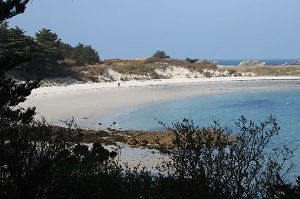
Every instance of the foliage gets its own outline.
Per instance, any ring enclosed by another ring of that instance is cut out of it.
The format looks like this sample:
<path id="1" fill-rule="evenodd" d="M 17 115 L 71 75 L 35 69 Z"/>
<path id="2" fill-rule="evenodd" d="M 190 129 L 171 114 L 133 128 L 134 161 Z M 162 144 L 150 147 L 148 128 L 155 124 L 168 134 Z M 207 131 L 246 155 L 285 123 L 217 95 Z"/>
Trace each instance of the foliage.
<path id="1" fill-rule="evenodd" d="M 64 60 L 68 59 L 72 59 L 74 48 L 70 45 L 66 43 L 62 42 L 60 42 L 59 47 L 60 50 L 63 58 Z"/>
<path id="2" fill-rule="evenodd" d="M 171 57 L 167 55 L 165 51 L 161 51 L 159 50 L 155 52 L 152 57 L 155 58 L 163 59 L 167 59 Z"/>
<path id="3" fill-rule="evenodd" d="M 298 66 L 271 66 L 273 67 L 265 66 L 258 66 L 254 67 L 248 66 L 250 67 L 234 67 L 235 70 L 241 73 L 252 73 L 258 76 L 295 76 L 300 75 L 300 67 Z M 231 68 L 229 68 L 224 68 L 224 70 L 227 70 Z"/>
<path id="4" fill-rule="evenodd" d="M 284 179 L 287 173 L 291 169 L 292 165 L 286 166 L 287 162 L 292 156 L 292 152 L 286 147 L 273 149 L 272 152 L 268 150 L 268 145 L 273 137 L 278 134 L 279 128 L 274 117 L 272 115 L 263 122 L 256 124 L 242 116 L 236 123 L 239 132 L 233 133 L 226 129 L 221 128 L 216 122 L 213 127 L 201 129 L 194 125 L 193 121 L 186 119 L 181 123 L 176 123 L 172 126 L 166 128 L 175 133 L 175 138 L 173 142 L 172 150 L 164 150 L 172 160 L 173 178 L 191 182 L 190 186 L 192 187 L 198 184 L 199 188 L 206 187 L 221 198 L 272 198 L 276 196 L 272 190 L 276 187 L 285 187 Z"/>
<path id="5" fill-rule="evenodd" d="M 38 61 L 42 61 L 43 60 L 47 62 L 54 63 L 63 58 L 63 56 L 60 49 L 60 40 L 57 34 L 53 32 L 49 29 L 44 28 L 37 32 L 36 35 L 36 41 L 40 49 L 40 51 L 38 55 L 37 56 Z"/>
<path id="6" fill-rule="evenodd" d="M 77 65 L 94 64 L 100 61 L 98 53 L 89 45 L 80 44 L 74 47 L 61 41 L 57 34 L 49 29 L 44 28 L 37 32 L 35 40 L 34 38 L 25 35 L 23 30 L 17 27 L 15 28 L 9 28 L 6 23 L 0 23 L 0 73 L 3 73 L 17 66 L 21 69 L 22 73 L 27 73 L 31 76 L 35 77 L 42 77 L 48 74 L 49 76 L 62 74 L 65 77 L 67 73 L 67 66 L 74 65 L 75 61 Z M 72 60 L 65 62 L 61 60 Z"/>
<path id="7" fill-rule="evenodd" d="M 200 60 L 198 59 L 196 59 L 186 58 L 186 61 L 190 63 L 195 63 Z"/>
<path id="8" fill-rule="evenodd" d="M 159 59 L 147 58 L 149 59 L 141 60 L 105 60 L 103 64 L 107 65 L 114 70 L 120 73 L 124 74 L 128 74 L 143 75 L 151 77 L 153 79 L 167 78 L 157 73 L 156 70 L 164 70 L 168 67 L 173 67 L 173 66 L 186 68 L 190 70 L 191 71 L 196 71 L 202 73 L 203 73 L 203 69 L 209 69 L 213 70 L 217 68 L 216 65 L 210 62 L 193 63 L 193 64 L 185 62 L 185 61 L 174 59 Z"/>
<path id="9" fill-rule="evenodd" d="M 1 142 L 0 165 L 0 180 L 1 198 L 63 198 L 72 196 L 77 198 L 81 195 L 82 196 L 90 194 L 83 192 L 88 190 L 85 183 L 90 186 L 89 181 L 96 177 L 100 180 L 103 180 L 103 186 L 106 181 L 106 176 L 117 179 L 120 174 L 120 168 L 110 159 L 116 156 L 116 152 L 110 152 L 104 149 L 101 144 L 94 144 L 91 150 L 87 146 L 80 144 L 80 131 L 72 131 L 72 122 L 68 124 L 68 129 L 61 128 L 55 129 L 43 122 L 35 122 L 33 121 L 28 124 L 21 122 L 7 122 L 1 119 L 0 138 Z M 95 187 L 96 182 L 92 183 Z"/>
<path id="10" fill-rule="evenodd" d="M 91 64 L 99 63 L 100 61 L 99 55 L 98 52 L 89 45 L 86 46 L 80 43 L 74 48 L 74 49 L 72 57 L 78 65 L 82 65 Z"/>
<path id="11" fill-rule="evenodd" d="M 15 106 L 21 102 L 24 102 L 27 96 L 30 95 L 32 89 L 37 88 L 39 84 L 39 81 L 30 81 L 22 84 L 18 84 L 13 80 L 9 78 L 5 78 L 3 75 L 0 79 L 0 118 L 1 120 L 28 123 L 32 120 L 33 116 L 35 113 L 34 108 L 30 108 L 25 110 L 21 108 L 16 108 L 12 109 L 11 107 Z"/>
<path id="12" fill-rule="evenodd" d="M 5 1 L 1 0 L 0 3 L 0 22 L 1 22 L 12 17 L 24 12 L 26 5 L 29 1 L 30 0 L 7 0 Z"/>
<path id="13" fill-rule="evenodd" d="M 0 76 L 6 71 L 11 69 L 22 63 L 30 61 L 35 50 L 35 44 L 32 38 L 24 35 L 24 31 L 17 27 L 15 28 L 8 28 L 7 24 L 5 23 L 1 23 L 0 26 Z"/>
<path id="14" fill-rule="evenodd" d="M 34 121 L 35 109 L 33 108 L 24 109 L 16 107 L 19 103 L 24 101 L 26 96 L 30 95 L 32 89 L 38 87 L 38 82 L 28 82 L 24 84 L 17 84 L 14 80 L 5 78 L 3 75 L 0 82 L 0 184 L 0 198 L 61 198 L 70 197 L 81 198 L 92 197 L 108 197 L 115 186 L 119 185 L 118 179 L 121 177 L 120 168 L 112 159 L 116 156 L 116 152 L 110 152 L 103 148 L 101 144 L 94 144 L 90 150 L 87 146 L 81 144 L 81 138 L 80 129 L 72 130 L 73 122 L 68 122 L 68 128 L 53 128 L 44 121 L 40 122 Z M 96 189 L 99 182 L 105 189 Z M 114 194 L 118 196 L 119 191 Z M 89 190 L 95 188 L 96 191 Z"/>
<path id="15" fill-rule="evenodd" d="M 140 61 L 136 61 L 132 60 L 133 61 L 125 61 L 118 63 L 111 63 L 109 67 L 116 71 L 123 74 L 127 74 L 146 75 L 152 77 L 150 78 L 154 78 L 158 75 L 157 74 L 154 69 L 158 69 L 162 67 L 161 66 L 157 64 L 150 64 L 144 63 Z"/>

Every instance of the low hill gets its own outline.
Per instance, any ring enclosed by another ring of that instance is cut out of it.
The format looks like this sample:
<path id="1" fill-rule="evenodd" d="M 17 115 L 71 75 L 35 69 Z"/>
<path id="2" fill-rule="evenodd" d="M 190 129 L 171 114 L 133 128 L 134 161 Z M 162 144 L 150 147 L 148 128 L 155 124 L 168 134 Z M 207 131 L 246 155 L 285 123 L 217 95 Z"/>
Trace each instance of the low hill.
<path id="1" fill-rule="evenodd" d="M 215 64 L 205 61 L 201 62 L 191 63 L 185 61 L 173 59 L 153 60 L 144 59 L 142 60 L 127 60 L 116 59 L 112 60 L 106 60 L 100 63 L 95 64 L 78 66 L 71 60 L 67 60 L 61 61 L 57 64 L 50 65 L 43 68 L 32 65 L 24 67 L 19 67 L 6 73 L 11 77 L 22 81 L 32 79 L 43 79 L 42 83 L 46 85 L 61 84 L 69 84 L 79 82 L 102 82 L 119 81 L 142 80 L 159 79 L 182 78 L 200 78 L 221 77 L 244 76 L 293 76 L 300 75 L 300 66 L 296 65 L 290 66 L 248 66 L 226 67 L 218 68 Z"/>

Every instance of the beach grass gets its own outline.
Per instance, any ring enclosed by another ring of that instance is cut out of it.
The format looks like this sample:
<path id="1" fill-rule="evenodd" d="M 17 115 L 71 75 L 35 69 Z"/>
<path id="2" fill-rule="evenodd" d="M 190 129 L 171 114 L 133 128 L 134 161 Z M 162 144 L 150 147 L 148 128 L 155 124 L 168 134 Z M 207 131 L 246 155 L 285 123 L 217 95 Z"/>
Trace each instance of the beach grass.
<path id="1" fill-rule="evenodd" d="M 296 65 L 297 66 L 288 65 L 290 66 L 258 66 L 246 67 L 242 66 L 232 67 L 225 67 L 221 69 L 224 70 L 234 70 L 241 73 L 253 73 L 257 76 L 299 76 L 300 74 L 300 66 Z"/>

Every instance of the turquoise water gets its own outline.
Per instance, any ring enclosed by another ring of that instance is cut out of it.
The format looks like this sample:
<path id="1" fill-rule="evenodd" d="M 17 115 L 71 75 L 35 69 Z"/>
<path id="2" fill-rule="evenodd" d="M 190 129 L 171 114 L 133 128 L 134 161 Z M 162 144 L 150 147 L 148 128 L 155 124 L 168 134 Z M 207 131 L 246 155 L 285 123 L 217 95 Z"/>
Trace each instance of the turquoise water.
<path id="1" fill-rule="evenodd" d="M 191 118 L 200 126 L 211 126 L 216 119 L 223 126 L 227 125 L 230 129 L 234 127 L 234 123 L 241 115 L 245 115 L 249 119 L 256 121 L 262 121 L 271 114 L 276 116 L 278 123 L 281 128 L 280 133 L 271 143 L 271 147 L 277 147 L 282 145 L 286 145 L 293 149 L 297 149 L 293 161 L 297 165 L 294 171 L 295 175 L 300 175 L 300 92 L 300 88 L 287 91 L 271 91 L 232 93 L 214 94 L 206 96 L 200 96 L 182 100 L 170 101 L 158 104 L 142 107 L 132 111 L 125 115 L 118 116 L 112 120 L 118 122 L 119 127 L 126 129 L 140 129 L 147 130 L 160 129 L 163 127 L 154 119 L 165 122 L 170 123 L 182 120 L 184 118 Z"/>

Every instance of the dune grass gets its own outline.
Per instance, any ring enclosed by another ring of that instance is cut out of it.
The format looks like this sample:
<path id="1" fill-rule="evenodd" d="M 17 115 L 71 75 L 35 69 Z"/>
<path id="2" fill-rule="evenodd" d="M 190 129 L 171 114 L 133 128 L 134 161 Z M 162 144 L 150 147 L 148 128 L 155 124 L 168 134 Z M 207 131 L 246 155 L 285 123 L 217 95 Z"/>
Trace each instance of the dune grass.
<path id="1" fill-rule="evenodd" d="M 244 67 L 233 67 L 221 68 L 224 70 L 230 70 L 228 69 L 235 70 L 241 73 L 246 73 L 250 72 L 255 74 L 258 76 L 295 76 L 300 75 L 300 66 L 294 66 L 290 65 L 292 66 L 262 66 Z"/>
<path id="2" fill-rule="evenodd" d="M 111 60 L 107 60 L 103 63 L 114 70 L 120 73 L 125 74 L 126 74 L 148 75 L 155 78 L 158 75 L 155 73 L 155 69 L 164 69 L 171 66 L 182 67 L 186 68 L 192 71 L 203 72 L 203 69 L 212 69 L 214 70 L 218 68 L 215 64 L 206 61 L 197 63 L 190 63 L 182 60 L 174 59 L 165 59 L 151 58 L 147 58 L 149 59 L 139 60 L 123 60 L 117 59 Z"/>

